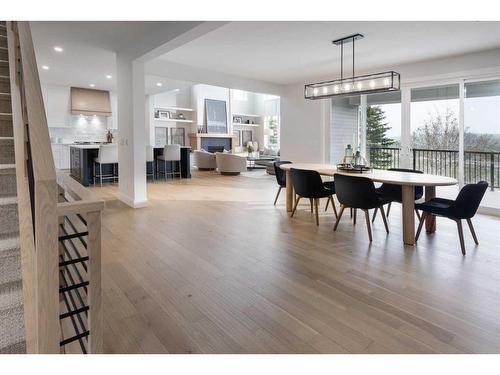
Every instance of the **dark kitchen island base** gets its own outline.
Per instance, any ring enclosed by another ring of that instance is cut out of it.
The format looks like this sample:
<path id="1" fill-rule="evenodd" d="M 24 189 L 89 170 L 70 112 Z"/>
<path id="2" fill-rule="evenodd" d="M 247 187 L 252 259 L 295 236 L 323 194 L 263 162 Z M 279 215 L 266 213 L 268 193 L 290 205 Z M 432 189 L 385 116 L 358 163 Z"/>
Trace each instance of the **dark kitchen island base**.
<path id="1" fill-rule="evenodd" d="M 93 184 L 94 175 L 93 170 L 93 161 L 98 155 L 99 145 L 79 145 L 77 146 L 71 146 L 70 150 L 71 166 L 70 172 L 72 177 L 84 186 L 88 186 Z M 190 157 L 191 147 L 181 147 L 181 178 L 191 178 L 190 167 Z M 163 154 L 163 147 L 159 146 L 154 146 L 154 153 L 155 161 L 157 156 Z M 112 165 L 103 165 L 103 174 L 111 174 L 113 167 Z M 167 173 L 171 173 L 171 164 L 175 165 L 174 169 L 178 171 L 178 163 L 173 163 L 167 162 Z M 153 163 L 147 163 L 148 174 L 153 172 Z M 103 180 L 103 183 L 111 183 L 113 180 Z M 163 171 L 163 163 L 161 166 L 161 171 Z M 118 166 L 114 168 L 118 171 Z M 97 179 L 96 183 L 100 183 Z"/>

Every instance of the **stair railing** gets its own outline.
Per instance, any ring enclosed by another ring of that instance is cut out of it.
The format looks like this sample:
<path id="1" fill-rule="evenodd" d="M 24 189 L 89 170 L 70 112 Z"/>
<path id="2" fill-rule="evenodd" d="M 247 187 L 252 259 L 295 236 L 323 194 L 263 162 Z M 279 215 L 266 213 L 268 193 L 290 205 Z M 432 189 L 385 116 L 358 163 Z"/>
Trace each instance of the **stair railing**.
<path id="1" fill-rule="evenodd" d="M 98 353 L 102 351 L 101 283 L 100 279 L 101 213 L 104 204 L 74 181 L 66 180 L 64 176 L 59 178 L 61 185 L 58 184 L 32 38 L 29 22 L 7 22 L 7 30 L 12 109 L 16 162 L 16 173 L 23 286 L 23 300 L 27 353 L 54 353 L 67 352 L 72 343 L 77 341 L 86 348 L 81 352 Z M 65 230 L 64 221 L 73 214 L 81 217 L 87 226 L 86 233 L 87 254 L 81 259 L 68 259 L 64 251 L 64 240 L 60 241 L 61 231 Z M 67 268 L 76 264 L 85 270 L 87 279 L 83 284 L 68 275 Z M 78 290 L 83 305 L 75 308 L 71 301 Z M 67 320 L 82 322 L 78 329 L 67 330 Z"/>

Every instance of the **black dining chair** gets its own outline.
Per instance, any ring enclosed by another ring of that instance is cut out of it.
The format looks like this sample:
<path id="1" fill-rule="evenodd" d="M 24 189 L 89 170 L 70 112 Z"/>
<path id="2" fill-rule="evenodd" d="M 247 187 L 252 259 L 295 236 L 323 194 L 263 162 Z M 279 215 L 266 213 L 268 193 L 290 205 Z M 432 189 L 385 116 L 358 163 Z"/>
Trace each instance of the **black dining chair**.
<path id="1" fill-rule="evenodd" d="M 324 187 L 334 192 L 335 195 L 335 183 L 332 179 L 331 181 L 327 181 L 323 182 Z M 330 201 L 331 201 L 335 214 L 336 212 L 335 204 L 333 199 L 333 195 L 330 197 L 328 197 L 325 207 L 325 213 L 328 209 L 328 208 Z"/>
<path id="2" fill-rule="evenodd" d="M 338 199 L 341 205 L 341 209 L 335 224 L 333 230 L 336 231 L 345 208 L 360 209 L 364 211 L 368 234 L 370 242 L 372 242 L 372 234 L 369 213 L 368 209 L 380 208 L 384 205 L 389 203 L 390 200 L 379 195 L 376 190 L 373 182 L 369 178 L 335 174 L 334 176 L 337 200 Z M 384 210 L 380 210 L 386 231 L 389 234 L 389 230 Z"/>
<path id="3" fill-rule="evenodd" d="M 391 199 L 387 206 L 386 216 L 388 219 L 390 211 L 392 202 L 402 203 L 402 189 L 401 185 L 390 184 L 388 183 L 383 183 L 380 187 L 376 188 L 377 192 L 381 196 L 386 199 Z M 405 172 L 412 173 L 423 174 L 423 171 L 411 169 L 397 168 L 390 168 L 387 170 L 392 171 Z M 415 201 L 416 201 L 422 198 L 424 193 L 424 189 L 423 186 L 415 186 Z M 374 222 L 376 216 L 379 208 L 376 208 L 373 213 L 372 222 Z M 416 209 L 415 211 L 419 220 L 421 217 L 419 211 Z"/>
<path id="4" fill-rule="evenodd" d="M 423 212 L 421 217 L 416 235 L 415 241 L 417 241 L 426 218 L 430 215 L 435 216 L 442 216 L 453 220 L 457 223 L 457 227 L 459 236 L 462 254 L 466 255 L 463 232 L 462 220 L 466 220 L 476 245 L 479 244 L 471 219 L 475 214 L 488 187 L 488 183 L 484 181 L 477 182 L 479 183 L 465 185 L 460 191 L 455 200 L 440 198 L 434 198 L 426 202 L 417 204 L 415 207 Z"/>
<path id="5" fill-rule="evenodd" d="M 278 199 L 280 194 L 281 190 L 286 187 L 286 171 L 282 170 L 279 165 L 287 164 L 291 164 L 293 162 L 289 161 L 276 161 L 272 164 L 274 164 L 274 168 L 276 180 L 279 187 L 274 201 L 274 205 L 276 205 Z"/>
<path id="6" fill-rule="evenodd" d="M 318 204 L 320 198 L 332 198 L 334 191 L 327 189 L 324 185 L 320 175 L 317 171 L 296 169 L 292 168 L 291 171 L 292 182 L 295 190 L 296 196 L 295 204 L 291 215 L 293 218 L 299 202 L 301 198 L 309 198 L 311 203 L 311 213 L 312 211 L 312 204 L 314 201 L 316 221 L 316 224 L 319 225 Z M 335 204 L 333 204 L 333 208 L 336 218 L 337 214 Z"/>

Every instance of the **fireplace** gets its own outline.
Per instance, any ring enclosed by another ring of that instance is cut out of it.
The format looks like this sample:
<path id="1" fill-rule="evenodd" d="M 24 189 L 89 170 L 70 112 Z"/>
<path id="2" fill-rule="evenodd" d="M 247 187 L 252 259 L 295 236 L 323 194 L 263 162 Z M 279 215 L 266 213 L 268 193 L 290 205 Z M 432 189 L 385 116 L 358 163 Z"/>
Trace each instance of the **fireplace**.
<path id="1" fill-rule="evenodd" d="M 224 146 L 207 146 L 207 151 L 211 153 L 219 152 L 223 152 L 224 150 Z"/>
<path id="2" fill-rule="evenodd" d="M 235 140 L 235 136 L 232 134 L 201 133 L 191 133 L 189 135 L 190 143 L 192 150 L 199 150 L 203 149 L 212 152 L 227 150 L 229 151 L 233 149 Z"/>
<path id="3" fill-rule="evenodd" d="M 231 150 L 231 140 L 230 138 L 218 137 L 215 137 L 211 138 L 202 138 L 201 141 L 201 148 L 206 150 L 210 152 L 218 152 L 216 151 L 223 152 L 225 148 L 225 150 Z"/>

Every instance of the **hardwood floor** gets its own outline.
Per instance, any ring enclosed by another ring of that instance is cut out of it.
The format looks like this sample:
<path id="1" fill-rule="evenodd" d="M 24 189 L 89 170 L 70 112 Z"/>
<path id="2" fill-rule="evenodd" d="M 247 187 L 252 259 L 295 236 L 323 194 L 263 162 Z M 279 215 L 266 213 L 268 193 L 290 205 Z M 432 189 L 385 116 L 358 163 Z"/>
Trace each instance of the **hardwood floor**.
<path id="1" fill-rule="evenodd" d="M 478 215 L 474 221 L 480 245 L 476 247 L 469 232 L 465 233 L 467 256 L 462 258 L 455 222 L 438 218 L 437 233 L 429 235 L 423 232 L 416 247 L 402 246 L 400 205 L 393 204 L 389 219 L 390 235 L 386 233 L 379 214 L 373 225 L 373 244 L 369 243 L 363 219 L 353 226 L 347 213 L 334 234 L 334 211 L 323 212 L 326 200 L 320 202 L 320 225 L 316 226 L 309 201 L 305 200 L 291 220 L 285 209 L 285 194 L 281 194 L 277 206 L 272 206 L 278 185 L 261 170 L 234 177 L 216 175 L 212 172 L 193 173 L 193 179 L 148 183 L 149 207 L 133 210 L 115 199 L 116 186 L 91 188 L 107 200 L 103 220 L 103 300 L 105 331 L 104 348 L 107 353 L 481 353 L 500 353 L 500 253 L 498 244 L 500 219 Z"/>

